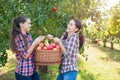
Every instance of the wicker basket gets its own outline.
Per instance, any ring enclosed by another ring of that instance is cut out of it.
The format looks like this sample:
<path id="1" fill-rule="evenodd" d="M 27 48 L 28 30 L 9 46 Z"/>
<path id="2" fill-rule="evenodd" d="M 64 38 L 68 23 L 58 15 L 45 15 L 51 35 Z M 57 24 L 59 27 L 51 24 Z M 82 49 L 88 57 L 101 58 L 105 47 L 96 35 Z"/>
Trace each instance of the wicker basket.
<path id="1" fill-rule="evenodd" d="M 35 65 L 46 65 L 59 64 L 61 63 L 61 54 L 59 50 L 39 50 L 41 51 L 36 51 L 35 54 L 34 58 L 35 56 L 34 60 L 35 58 L 34 62 L 35 60 Z"/>

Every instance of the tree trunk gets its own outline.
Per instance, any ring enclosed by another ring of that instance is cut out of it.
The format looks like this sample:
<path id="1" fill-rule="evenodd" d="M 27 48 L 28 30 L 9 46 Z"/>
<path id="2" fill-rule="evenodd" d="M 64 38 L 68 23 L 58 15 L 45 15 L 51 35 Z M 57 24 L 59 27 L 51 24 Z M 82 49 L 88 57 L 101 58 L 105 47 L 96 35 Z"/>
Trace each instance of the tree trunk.
<path id="1" fill-rule="evenodd" d="M 47 73 L 48 71 L 48 66 L 44 65 L 46 66 L 40 65 L 39 67 L 38 65 L 39 73 Z"/>
<path id="2" fill-rule="evenodd" d="M 106 37 L 103 41 L 104 45 L 105 48 L 106 46 L 107 38 L 106 40 Z"/>
<path id="3" fill-rule="evenodd" d="M 106 47 L 106 42 L 104 42 L 104 47 Z"/>
<path id="4" fill-rule="evenodd" d="M 111 36 L 111 43 L 110 41 L 111 45 L 111 48 L 113 51 L 114 47 L 114 38 L 115 37 Z"/>
<path id="5" fill-rule="evenodd" d="M 111 47 L 112 51 L 114 48 L 114 44 L 115 43 L 111 42 Z"/>

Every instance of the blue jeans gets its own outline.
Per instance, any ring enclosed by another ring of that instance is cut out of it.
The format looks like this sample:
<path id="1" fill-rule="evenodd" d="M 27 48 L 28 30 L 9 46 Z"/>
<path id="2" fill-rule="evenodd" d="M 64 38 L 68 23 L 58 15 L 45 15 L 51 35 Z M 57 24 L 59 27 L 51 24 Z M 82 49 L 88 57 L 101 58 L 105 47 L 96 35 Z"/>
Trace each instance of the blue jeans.
<path id="1" fill-rule="evenodd" d="M 16 80 L 40 80 L 39 76 L 37 72 L 33 72 L 35 73 L 31 76 L 23 76 L 17 73 L 15 73 L 15 76 Z"/>
<path id="2" fill-rule="evenodd" d="M 57 80 L 76 80 L 76 77 L 78 73 L 77 71 L 69 71 L 65 73 L 59 73 L 58 77 L 57 75 Z"/>

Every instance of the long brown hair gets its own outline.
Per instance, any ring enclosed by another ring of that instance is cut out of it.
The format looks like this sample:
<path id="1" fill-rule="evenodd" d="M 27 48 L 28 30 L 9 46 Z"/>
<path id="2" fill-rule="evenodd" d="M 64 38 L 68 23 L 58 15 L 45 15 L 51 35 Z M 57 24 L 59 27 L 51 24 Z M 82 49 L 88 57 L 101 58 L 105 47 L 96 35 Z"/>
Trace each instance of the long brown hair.
<path id="1" fill-rule="evenodd" d="M 74 33 L 79 33 L 79 49 L 83 46 L 84 42 L 84 37 L 81 30 L 82 29 L 82 25 L 80 21 L 78 20 L 74 20 L 75 22 L 76 28 L 78 28 L 78 30 Z M 68 35 L 68 33 L 66 31 L 63 39 L 67 39 Z"/>
<path id="2" fill-rule="evenodd" d="M 10 47 L 13 52 L 17 49 L 16 48 L 15 39 L 16 35 L 20 34 L 22 35 L 23 39 L 25 43 L 26 49 L 28 46 L 28 44 L 26 39 L 24 35 L 21 34 L 21 29 L 20 28 L 20 23 L 23 23 L 27 21 L 25 20 L 30 18 L 28 17 L 23 15 L 21 16 L 20 16 L 16 18 L 13 19 L 12 22 L 10 33 Z"/>

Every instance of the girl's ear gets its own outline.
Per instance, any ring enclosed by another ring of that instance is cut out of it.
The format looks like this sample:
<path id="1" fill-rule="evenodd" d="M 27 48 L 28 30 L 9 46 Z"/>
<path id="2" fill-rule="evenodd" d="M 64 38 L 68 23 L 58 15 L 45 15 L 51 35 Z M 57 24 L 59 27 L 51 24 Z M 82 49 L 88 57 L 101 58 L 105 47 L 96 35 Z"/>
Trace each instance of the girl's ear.
<path id="1" fill-rule="evenodd" d="M 77 29 L 76 27 L 75 32 L 78 31 L 78 27 Z"/>
<path id="2" fill-rule="evenodd" d="M 20 25 L 21 28 L 23 25 L 23 23 L 18 24 Z"/>

